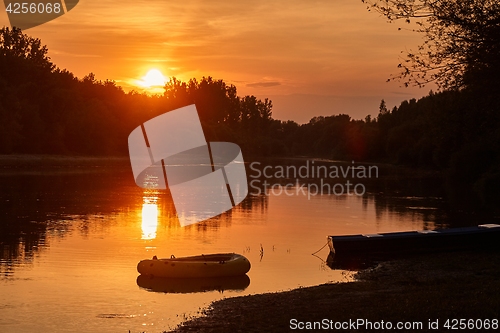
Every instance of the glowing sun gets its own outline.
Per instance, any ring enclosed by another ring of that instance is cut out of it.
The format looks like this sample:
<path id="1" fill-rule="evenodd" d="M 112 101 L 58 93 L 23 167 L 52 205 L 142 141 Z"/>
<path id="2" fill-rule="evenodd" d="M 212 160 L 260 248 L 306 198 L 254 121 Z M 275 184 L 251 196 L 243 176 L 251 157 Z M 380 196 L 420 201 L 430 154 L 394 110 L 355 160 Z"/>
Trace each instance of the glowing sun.
<path id="1" fill-rule="evenodd" d="M 165 84 L 167 80 L 165 76 L 157 69 L 152 69 L 147 72 L 147 73 L 142 79 L 141 84 L 145 87 L 149 88 L 156 87 L 163 87 Z"/>

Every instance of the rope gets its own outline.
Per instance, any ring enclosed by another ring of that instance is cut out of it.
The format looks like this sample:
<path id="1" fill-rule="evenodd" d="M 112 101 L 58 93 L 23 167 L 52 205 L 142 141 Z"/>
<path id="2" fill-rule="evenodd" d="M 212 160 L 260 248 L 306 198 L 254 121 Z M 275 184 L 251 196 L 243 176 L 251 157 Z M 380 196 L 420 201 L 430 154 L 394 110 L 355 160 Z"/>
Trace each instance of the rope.
<path id="1" fill-rule="evenodd" d="M 325 245 L 315 252 L 311 254 L 313 255 L 317 254 L 319 252 L 328 245 L 328 241 Z"/>

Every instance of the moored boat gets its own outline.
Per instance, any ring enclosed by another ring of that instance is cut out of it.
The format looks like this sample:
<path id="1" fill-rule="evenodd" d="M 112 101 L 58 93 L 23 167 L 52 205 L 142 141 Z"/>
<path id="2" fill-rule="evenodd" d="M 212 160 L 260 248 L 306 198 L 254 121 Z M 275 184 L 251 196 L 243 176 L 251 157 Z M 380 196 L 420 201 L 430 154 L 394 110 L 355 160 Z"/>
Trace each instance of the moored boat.
<path id="1" fill-rule="evenodd" d="M 328 243 L 330 251 L 338 255 L 368 255 L 414 253 L 421 253 L 439 251 L 446 251 L 500 247 L 500 225 L 496 224 L 484 224 L 473 227 L 455 228 L 436 230 L 432 230 L 366 234 L 334 236 L 328 236 Z"/>
<path id="2" fill-rule="evenodd" d="M 250 269 L 251 265 L 247 258 L 241 255 L 233 253 L 224 253 L 222 254 L 212 254 L 177 258 L 173 257 L 166 259 L 147 259 L 143 260 L 138 263 L 137 269 L 140 274 L 158 277 L 177 278 L 196 278 L 219 277 L 237 276 L 246 274 Z"/>

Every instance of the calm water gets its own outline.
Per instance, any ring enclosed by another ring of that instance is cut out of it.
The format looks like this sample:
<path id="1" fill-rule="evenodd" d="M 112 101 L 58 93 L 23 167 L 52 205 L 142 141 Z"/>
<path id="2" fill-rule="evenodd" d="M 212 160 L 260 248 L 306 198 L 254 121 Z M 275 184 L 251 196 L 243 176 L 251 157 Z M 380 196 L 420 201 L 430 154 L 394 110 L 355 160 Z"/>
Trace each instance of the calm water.
<path id="1" fill-rule="evenodd" d="M 154 332 L 171 329 L 188 316 L 195 315 L 212 301 L 226 297 L 292 289 L 301 286 L 310 286 L 332 281 L 348 281 L 351 273 L 328 268 L 324 263 L 328 253 L 327 247 L 318 253 L 320 258 L 310 255 L 326 244 L 326 235 L 429 229 L 445 224 L 449 216 L 435 179 L 408 180 L 381 173 L 380 178 L 367 181 L 365 196 L 322 194 L 313 196 L 273 194 L 248 197 L 241 205 L 229 212 L 203 223 L 181 228 L 173 212 L 173 205 L 167 194 L 142 190 L 134 184 L 130 168 L 127 164 L 105 167 L 88 164 L 84 166 L 4 168 L 0 172 L 0 332 Z M 143 258 L 193 255 L 218 252 L 234 252 L 246 255 L 253 265 L 247 277 L 225 281 L 196 281 L 190 284 L 169 285 L 138 279 L 137 262 Z"/>

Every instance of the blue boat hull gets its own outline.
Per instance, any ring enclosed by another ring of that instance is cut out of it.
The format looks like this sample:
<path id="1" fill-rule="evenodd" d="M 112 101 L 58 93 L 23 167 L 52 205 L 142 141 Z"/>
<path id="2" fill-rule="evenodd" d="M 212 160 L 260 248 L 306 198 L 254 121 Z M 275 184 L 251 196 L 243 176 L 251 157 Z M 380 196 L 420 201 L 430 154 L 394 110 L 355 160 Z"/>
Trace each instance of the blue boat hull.
<path id="1" fill-rule="evenodd" d="M 500 225 L 494 224 L 487 224 L 473 227 L 447 229 L 431 231 L 417 231 L 385 233 L 361 235 L 328 236 L 328 242 L 331 252 L 337 255 L 358 255 L 403 254 L 463 250 L 483 248 L 500 248 Z"/>

